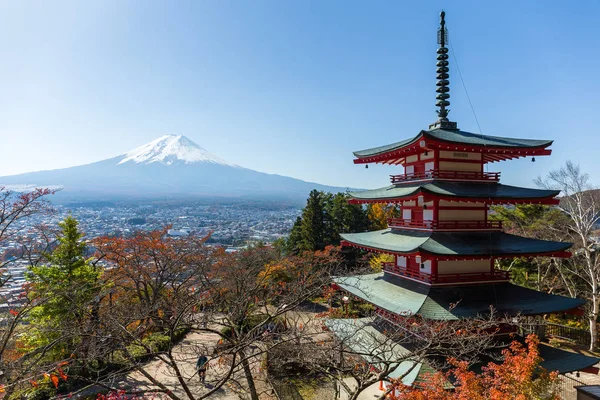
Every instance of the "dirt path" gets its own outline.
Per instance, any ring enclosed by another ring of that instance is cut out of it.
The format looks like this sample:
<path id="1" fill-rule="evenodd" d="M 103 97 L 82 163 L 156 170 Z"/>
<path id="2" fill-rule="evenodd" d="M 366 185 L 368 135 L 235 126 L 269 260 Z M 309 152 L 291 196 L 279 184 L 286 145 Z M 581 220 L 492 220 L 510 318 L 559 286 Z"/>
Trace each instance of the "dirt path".
<path id="1" fill-rule="evenodd" d="M 179 369 L 194 397 L 198 397 L 209 392 L 221 377 L 225 376 L 227 369 L 227 365 L 220 365 L 219 360 L 209 358 L 209 363 L 205 383 L 201 383 L 195 369 L 198 354 L 213 354 L 213 350 L 219 339 L 218 335 L 205 332 L 191 332 L 173 348 L 173 354 Z M 176 376 L 175 371 L 162 361 L 156 359 L 145 364 L 145 370 L 154 378 L 166 386 L 176 395 L 184 399 L 189 398 Z M 250 398 L 244 395 L 246 380 L 240 371 L 234 375 L 232 380 L 217 391 L 210 395 L 210 399 L 221 400 L 236 400 Z M 149 390 L 157 388 L 140 371 L 131 371 L 112 384 L 116 387 L 129 391 Z M 251 362 L 252 371 L 261 399 L 270 400 L 275 399 L 270 395 L 271 389 L 264 378 L 264 374 L 261 368 L 261 355 L 257 355 Z M 91 397 L 103 390 L 96 386 L 78 394 L 77 398 Z M 166 394 L 158 394 L 150 397 L 157 399 L 170 399 Z"/>

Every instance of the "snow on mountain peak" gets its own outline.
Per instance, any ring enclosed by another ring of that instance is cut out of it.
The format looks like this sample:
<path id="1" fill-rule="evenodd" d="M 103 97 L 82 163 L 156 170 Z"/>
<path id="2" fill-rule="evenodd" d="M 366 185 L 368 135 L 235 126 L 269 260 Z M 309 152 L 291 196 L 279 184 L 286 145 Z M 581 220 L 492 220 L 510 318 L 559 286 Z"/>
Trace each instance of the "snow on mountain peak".
<path id="1" fill-rule="evenodd" d="M 183 135 L 164 135 L 164 136 L 130 151 L 124 154 L 122 160 L 117 164 L 123 164 L 129 162 L 140 164 L 161 163 L 169 166 L 175 162 L 192 163 L 200 162 L 218 164 L 232 166 L 236 166 L 219 158 L 205 150 Z"/>

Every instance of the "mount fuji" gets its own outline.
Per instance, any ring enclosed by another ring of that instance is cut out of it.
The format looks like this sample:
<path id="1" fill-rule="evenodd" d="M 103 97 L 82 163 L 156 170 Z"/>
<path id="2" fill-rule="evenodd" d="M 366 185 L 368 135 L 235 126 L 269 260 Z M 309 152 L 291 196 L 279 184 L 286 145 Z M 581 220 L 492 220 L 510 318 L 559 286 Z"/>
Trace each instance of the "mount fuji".
<path id="1" fill-rule="evenodd" d="M 0 186 L 15 187 L 59 187 L 63 188 L 54 197 L 59 201 L 89 201 L 190 200 L 200 198 L 244 198 L 260 200 L 284 200 L 298 202 L 305 200 L 309 192 L 313 189 L 335 192 L 345 191 L 346 188 L 326 186 L 279 175 L 263 173 L 231 164 L 212 154 L 183 135 L 166 135 L 155 140 L 116 157 L 84 165 L 61 169 L 43 171 L 0 177 Z"/>

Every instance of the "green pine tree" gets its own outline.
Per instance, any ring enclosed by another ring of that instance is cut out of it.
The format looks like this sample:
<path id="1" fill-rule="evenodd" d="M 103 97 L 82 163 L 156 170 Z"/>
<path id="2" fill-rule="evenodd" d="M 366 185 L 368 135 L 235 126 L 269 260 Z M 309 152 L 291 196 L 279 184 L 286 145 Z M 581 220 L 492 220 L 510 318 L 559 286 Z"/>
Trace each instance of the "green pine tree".
<path id="1" fill-rule="evenodd" d="M 313 251 L 323 249 L 325 246 L 325 220 L 324 199 L 325 195 L 322 191 L 312 190 L 309 195 L 306 206 L 303 211 L 302 216 L 300 250 L 306 250 Z"/>
<path id="2" fill-rule="evenodd" d="M 334 194 L 313 190 L 310 194 L 301 216 L 295 222 L 285 245 L 285 249 L 288 254 L 294 254 L 300 251 L 311 251 L 320 250 L 329 245 L 340 245 L 340 233 L 351 233 L 367 231 L 371 225 L 366 209 L 360 205 L 348 204 L 349 195 L 344 193 Z"/>
<path id="3" fill-rule="evenodd" d="M 78 344 L 77 333 L 85 330 L 89 323 L 94 307 L 94 301 L 100 290 L 100 278 L 101 272 L 85 258 L 86 244 L 83 240 L 83 234 L 78 227 L 78 221 L 69 215 L 65 220 L 59 223 L 60 231 L 58 238 L 58 245 L 52 252 L 46 255 L 47 265 L 31 266 L 26 276 L 32 287 L 30 294 L 38 305 L 33 309 L 28 318 L 32 328 L 28 335 L 28 340 L 32 346 L 37 347 L 57 341 L 61 344 L 55 347 L 53 352 L 54 356 L 62 356 L 73 351 Z"/>
<path id="4" fill-rule="evenodd" d="M 302 217 L 298 216 L 292 228 L 289 236 L 285 244 L 285 252 L 288 254 L 296 254 L 300 250 L 302 239 Z"/>

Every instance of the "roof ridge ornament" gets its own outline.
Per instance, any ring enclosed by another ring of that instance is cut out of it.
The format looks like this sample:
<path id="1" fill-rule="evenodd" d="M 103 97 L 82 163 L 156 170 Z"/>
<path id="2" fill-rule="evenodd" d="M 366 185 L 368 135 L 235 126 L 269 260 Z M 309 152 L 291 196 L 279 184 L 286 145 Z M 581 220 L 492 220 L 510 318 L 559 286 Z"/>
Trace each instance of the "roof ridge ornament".
<path id="1" fill-rule="evenodd" d="M 448 32 L 445 26 L 445 12 L 442 10 L 440 14 L 440 27 L 438 31 L 438 41 L 439 47 L 437 51 L 437 75 L 436 92 L 438 93 L 436 97 L 437 101 L 436 106 L 440 108 L 437 111 L 438 119 L 435 123 L 430 125 L 428 129 L 457 129 L 457 123 L 449 121 L 447 117 L 450 110 L 446 108 L 450 103 L 449 85 L 448 50 L 446 46 L 448 39 Z"/>

